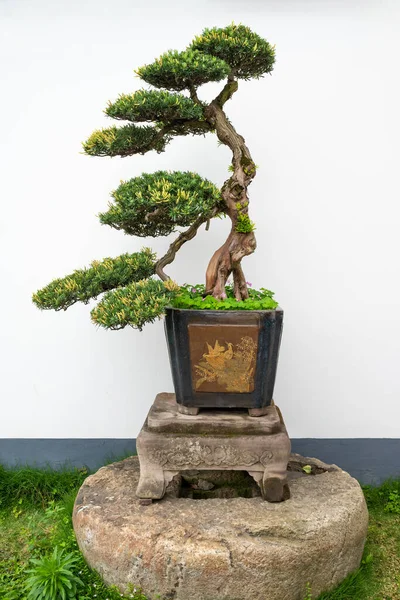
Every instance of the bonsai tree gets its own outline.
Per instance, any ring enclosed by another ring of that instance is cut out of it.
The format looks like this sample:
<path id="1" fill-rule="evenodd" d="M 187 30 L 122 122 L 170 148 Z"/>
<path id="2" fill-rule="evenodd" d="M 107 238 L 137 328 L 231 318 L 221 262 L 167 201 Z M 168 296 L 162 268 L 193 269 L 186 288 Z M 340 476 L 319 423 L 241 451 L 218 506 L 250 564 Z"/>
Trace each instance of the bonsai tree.
<path id="1" fill-rule="evenodd" d="M 148 247 L 139 252 L 92 262 L 89 268 L 78 270 L 63 279 L 57 279 L 33 295 L 33 301 L 41 309 L 66 309 L 78 301 L 85 303 L 106 292 L 91 314 L 94 322 L 106 328 L 118 329 L 128 325 L 138 328 L 162 315 L 166 305 L 206 308 L 275 308 L 277 304 L 268 290 L 249 291 L 241 264 L 242 258 L 253 253 L 256 247 L 255 227 L 249 216 L 248 188 L 256 173 L 256 166 L 243 137 L 237 132 L 225 113 L 225 105 L 238 89 L 238 80 L 258 79 L 273 69 L 275 54 L 274 47 L 245 26 L 233 24 L 227 27 L 207 29 L 182 52 L 168 51 L 152 63 L 137 69 L 136 74 L 155 89 L 142 89 L 130 94 L 123 94 L 114 102 L 109 102 L 105 112 L 109 117 L 129 123 L 95 131 L 82 146 L 89 156 L 128 156 L 155 151 L 160 154 L 175 136 L 215 134 L 221 144 L 227 145 L 232 150 L 231 174 L 220 189 L 195 173 L 158 171 L 151 174 L 146 173 L 122 183 L 112 194 L 112 199 L 107 211 L 99 214 L 100 222 L 131 235 L 142 237 L 166 236 L 182 228 L 164 256 L 157 258 Z M 231 230 L 224 244 L 214 252 L 206 270 L 205 286 L 181 287 L 170 279 L 165 270 L 183 244 L 192 239 L 204 223 L 208 229 L 211 218 L 226 216 L 231 220 Z M 224 81 L 221 92 L 208 104 L 198 97 L 198 87 L 209 82 Z M 233 285 L 227 285 L 228 278 L 232 273 Z"/>

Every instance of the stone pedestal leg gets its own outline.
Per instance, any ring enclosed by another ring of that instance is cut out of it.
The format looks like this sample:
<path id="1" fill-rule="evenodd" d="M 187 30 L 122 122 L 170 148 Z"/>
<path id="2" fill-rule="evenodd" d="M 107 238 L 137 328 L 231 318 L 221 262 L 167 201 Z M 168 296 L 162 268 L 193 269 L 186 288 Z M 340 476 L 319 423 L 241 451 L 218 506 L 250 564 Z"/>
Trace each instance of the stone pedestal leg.
<path id="1" fill-rule="evenodd" d="M 166 484 L 163 470 L 161 466 L 146 460 L 145 457 L 141 456 L 140 461 L 140 478 L 136 493 L 136 496 L 142 500 L 151 499 L 160 499 L 164 496 Z"/>
<path id="2" fill-rule="evenodd" d="M 290 491 L 286 477 L 279 473 L 273 472 L 266 468 L 265 471 L 248 471 L 249 473 L 260 487 L 263 499 L 270 502 L 280 502 L 290 498 Z"/>
<path id="3" fill-rule="evenodd" d="M 248 470 L 249 475 L 251 476 L 260 488 L 261 490 L 262 486 L 263 471 L 250 471 Z"/>
<path id="4" fill-rule="evenodd" d="M 263 499 L 272 502 L 280 502 L 290 498 L 290 490 L 287 481 L 286 467 L 283 465 L 270 464 L 262 471 L 247 471 L 249 473 L 260 487 Z"/>
<path id="5" fill-rule="evenodd" d="M 290 490 L 288 485 L 286 481 L 278 477 L 269 477 L 267 472 L 264 472 L 261 484 L 261 490 L 263 499 L 272 502 L 280 502 L 286 500 L 290 498 Z"/>

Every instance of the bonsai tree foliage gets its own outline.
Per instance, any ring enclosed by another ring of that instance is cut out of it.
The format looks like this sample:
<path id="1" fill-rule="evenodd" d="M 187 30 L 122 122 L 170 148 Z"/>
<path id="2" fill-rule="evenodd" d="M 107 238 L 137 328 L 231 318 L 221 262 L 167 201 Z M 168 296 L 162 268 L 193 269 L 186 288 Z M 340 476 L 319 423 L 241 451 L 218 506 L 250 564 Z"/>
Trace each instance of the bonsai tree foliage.
<path id="1" fill-rule="evenodd" d="M 228 301 L 226 308 L 241 308 L 250 295 L 241 264 L 242 258 L 253 253 L 256 247 L 255 228 L 249 216 L 248 188 L 256 173 L 256 166 L 243 137 L 237 132 L 225 113 L 224 107 L 238 89 L 238 80 L 256 79 L 272 71 L 275 58 L 274 47 L 244 25 L 232 24 L 225 28 L 206 29 L 182 52 L 168 51 L 152 63 L 139 68 L 136 73 L 142 80 L 157 89 L 142 89 L 130 94 L 123 94 L 115 101 L 108 104 L 105 112 L 109 117 L 128 123 L 95 131 L 82 146 L 89 156 L 129 156 L 153 151 L 162 152 L 175 136 L 212 134 L 232 151 L 231 174 L 220 189 L 195 173 L 158 171 L 151 174 L 146 173 L 122 183 L 113 193 L 108 210 L 99 215 L 101 223 L 139 237 L 167 236 L 179 228 L 185 228 L 172 243 L 165 255 L 158 259 L 147 247 L 140 252 L 92 262 L 89 268 L 78 270 L 63 279 L 57 279 L 33 295 L 33 300 L 40 309 L 66 309 L 77 301 L 86 302 L 106 292 L 91 314 L 94 322 L 106 328 L 117 329 L 128 325 L 139 328 L 163 314 L 166 305 L 183 293 L 199 300 L 208 299 L 204 306 L 218 308 Z M 231 230 L 225 242 L 212 256 L 206 271 L 205 284 L 192 289 L 180 288 L 164 271 L 183 244 L 192 239 L 203 224 L 208 228 L 211 218 L 225 216 L 231 220 Z M 225 81 L 219 94 L 208 104 L 198 97 L 198 88 L 205 83 Z M 277 305 L 268 289 L 256 294 L 251 289 L 256 305 L 249 308 L 273 308 Z M 230 274 L 233 278 L 233 286 L 226 286 Z"/>

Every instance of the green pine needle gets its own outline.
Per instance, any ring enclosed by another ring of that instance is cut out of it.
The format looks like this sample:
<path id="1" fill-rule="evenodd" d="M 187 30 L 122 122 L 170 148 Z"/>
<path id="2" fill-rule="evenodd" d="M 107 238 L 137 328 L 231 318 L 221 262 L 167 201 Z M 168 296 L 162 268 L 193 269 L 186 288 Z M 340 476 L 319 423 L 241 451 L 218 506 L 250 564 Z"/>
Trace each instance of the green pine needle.
<path id="1" fill-rule="evenodd" d="M 230 71 L 229 65 L 219 58 L 189 48 L 185 51 L 181 52 L 171 50 L 165 53 L 153 62 L 140 68 L 135 71 L 138 76 L 148 83 L 158 88 L 163 88 L 171 90 L 180 91 L 191 88 L 192 86 L 196 88 L 201 85 L 213 81 L 220 81 L 226 77 Z"/>
<path id="2" fill-rule="evenodd" d="M 202 215 L 206 220 L 217 206 L 223 208 L 220 190 L 212 183 L 196 173 L 175 171 L 175 172 L 160 171 L 150 174 L 146 173 L 122 183 L 112 194 L 114 202 L 110 203 L 108 211 L 99 215 L 101 223 L 123 231 L 128 234 L 142 237 L 153 236 L 164 236 L 170 234 L 179 226 L 187 227 L 191 225 L 195 219 Z"/>
<path id="3" fill-rule="evenodd" d="M 161 121 L 165 123 L 179 119 L 180 120 L 203 119 L 203 107 L 194 103 L 191 99 L 186 97 L 181 94 L 175 94 L 162 90 L 139 90 L 131 94 L 123 94 L 114 102 L 110 102 L 105 112 L 108 116 L 117 119 L 128 120 L 134 122 L 156 122 Z"/>
<path id="4" fill-rule="evenodd" d="M 155 261 L 156 257 L 149 248 L 144 248 L 141 252 L 130 254 L 124 254 L 115 258 L 106 258 L 101 261 L 93 261 L 89 268 L 77 270 L 62 279 L 56 279 L 33 295 L 33 301 L 39 309 L 65 310 L 78 301 L 85 303 L 104 292 L 127 284 L 133 281 L 138 281 L 151 276 L 154 272 Z"/>
<path id="5" fill-rule="evenodd" d="M 107 293 L 97 306 L 91 312 L 93 322 L 102 327 L 109 329 L 121 329 L 128 326 L 141 330 L 146 323 L 150 323 L 162 317 L 167 306 L 176 292 L 172 289 L 168 289 L 162 281 L 153 279 L 147 279 Z"/>
<path id="6" fill-rule="evenodd" d="M 163 151 L 169 140 L 167 136 L 161 136 L 159 131 L 156 127 L 150 126 L 138 126 L 131 124 L 119 128 L 115 126 L 105 129 L 94 131 L 85 143 L 83 143 L 83 149 L 86 154 L 93 156 L 128 156 L 136 154 L 144 154 L 151 150 L 155 150 L 159 153 Z"/>
<path id="7" fill-rule="evenodd" d="M 227 27 L 220 28 L 205 29 L 202 34 L 194 39 L 190 47 L 203 53 L 219 58 L 229 65 L 235 77 L 241 79 L 258 78 L 273 70 L 275 59 L 275 47 L 269 44 L 267 41 L 256 34 L 248 27 L 241 24 L 238 25 L 232 24 Z"/>

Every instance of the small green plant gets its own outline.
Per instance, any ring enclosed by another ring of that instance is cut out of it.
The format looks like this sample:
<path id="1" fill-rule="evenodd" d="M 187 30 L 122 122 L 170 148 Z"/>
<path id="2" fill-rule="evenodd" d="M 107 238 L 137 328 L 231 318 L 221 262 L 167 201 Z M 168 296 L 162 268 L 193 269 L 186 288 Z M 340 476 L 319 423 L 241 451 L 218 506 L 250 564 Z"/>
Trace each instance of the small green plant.
<path id="1" fill-rule="evenodd" d="M 306 586 L 306 597 L 305 595 L 304 600 L 312 600 L 312 592 L 310 583 L 307 583 Z"/>
<path id="2" fill-rule="evenodd" d="M 262 287 L 259 291 L 251 288 L 248 281 L 249 291 L 249 298 L 241 301 L 236 300 L 234 292 L 234 286 L 228 283 L 225 288 L 225 298 L 219 300 L 211 295 L 205 296 L 205 286 L 201 284 L 195 285 L 186 285 L 181 287 L 171 299 L 171 305 L 176 308 L 180 308 L 202 310 L 267 310 L 276 308 L 278 304 L 273 298 L 273 292 Z"/>
<path id="3" fill-rule="evenodd" d="M 400 495 L 397 491 L 393 491 L 389 493 L 389 497 L 384 509 L 385 512 L 400 515 Z"/>
<path id="4" fill-rule="evenodd" d="M 397 480 L 389 479 L 382 483 L 379 487 L 370 485 L 364 485 L 363 488 L 364 493 L 367 503 L 369 509 L 380 508 L 390 503 L 390 509 L 385 512 L 391 512 L 391 510 L 397 503 L 397 498 L 400 498 L 400 479 Z"/>
<path id="5" fill-rule="evenodd" d="M 75 574 L 74 570 L 79 558 L 72 553 L 65 553 L 65 549 L 60 549 L 56 546 L 52 554 L 48 556 L 44 556 L 38 559 L 34 558 L 30 561 L 33 567 L 27 571 L 30 575 L 26 582 L 26 590 L 28 593 L 27 600 L 75 600 L 79 587 L 83 586 L 81 579 Z"/>

